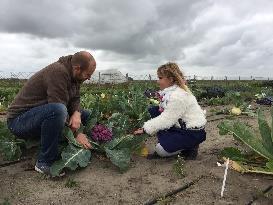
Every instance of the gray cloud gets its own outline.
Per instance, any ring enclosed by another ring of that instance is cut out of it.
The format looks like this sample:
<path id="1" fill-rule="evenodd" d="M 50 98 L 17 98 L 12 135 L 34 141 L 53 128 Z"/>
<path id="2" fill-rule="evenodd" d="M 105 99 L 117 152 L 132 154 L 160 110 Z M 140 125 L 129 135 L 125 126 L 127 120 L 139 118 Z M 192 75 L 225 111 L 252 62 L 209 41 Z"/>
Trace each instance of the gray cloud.
<path id="1" fill-rule="evenodd" d="M 243 72 L 247 74 L 254 73 L 273 76 L 272 62 L 273 44 L 272 40 L 273 28 L 273 16 L 271 10 L 273 2 L 269 0 L 242 1 L 184 0 L 171 0 L 167 2 L 162 0 L 116 1 L 106 0 L 96 1 L 80 0 L 76 2 L 71 0 L 63 1 L 40 0 L 42 1 L 28 0 L 23 1 L 15 0 L 2 0 L 0 11 L 0 31 L 3 38 L 7 37 L 9 41 L 5 45 L 6 50 L 17 55 L 23 55 L 25 59 L 30 59 L 35 62 L 35 66 L 39 67 L 42 58 L 44 63 L 57 55 L 63 55 L 70 51 L 76 51 L 80 49 L 87 49 L 94 52 L 98 60 L 98 64 L 107 68 L 118 67 L 123 70 L 154 71 L 159 64 L 168 61 L 176 61 L 185 68 L 186 72 L 209 73 L 212 69 L 223 75 Z M 19 61 L 9 57 L 10 63 L 1 64 L 8 67 Z M 0 53 L 0 60 L 8 54 Z M 24 61 L 21 66 L 25 66 L 30 61 Z M 25 49 L 24 53 L 15 50 Z M 13 46 L 16 41 L 19 47 Z"/>

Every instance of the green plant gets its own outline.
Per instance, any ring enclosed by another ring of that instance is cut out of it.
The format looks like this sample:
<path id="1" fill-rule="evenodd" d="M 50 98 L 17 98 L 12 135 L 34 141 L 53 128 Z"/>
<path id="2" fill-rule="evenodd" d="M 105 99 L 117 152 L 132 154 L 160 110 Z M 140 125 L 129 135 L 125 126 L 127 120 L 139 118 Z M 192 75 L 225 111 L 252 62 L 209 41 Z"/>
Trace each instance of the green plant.
<path id="1" fill-rule="evenodd" d="M 3 202 L 1 202 L 1 205 L 11 205 L 11 203 L 10 203 L 8 198 L 5 198 Z"/>
<path id="2" fill-rule="evenodd" d="M 86 126 L 81 126 L 80 131 L 86 134 L 88 137 L 93 149 L 106 155 L 114 165 L 116 165 L 122 171 L 126 171 L 129 167 L 131 156 L 142 144 L 142 142 L 148 137 L 145 134 L 141 136 L 135 136 L 130 134 L 131 131 L 128 127 L 130 117 L 125 114 L 118 113 L 114 113 L 107 119 L 101 118 L 101 113 L 100 109 L 99 98 L 98 97 L 94 104 L 94 109 L 92 109 L 91 114 Z M 63 168 L 67 167 L 72 170 L 74 170 L 78 167 L 86 167 L 89 163 L 91 156 L 91 151 L 83 148 L 76 140 L 71 130 L 67 127 L 65 127 L 63 134 L 67 139 L 69 143 L 65 149 L 61 152 L 62 159 L 54 163 L 51 168 L 51 172 L 53 176 L 57 176 Z M 105 125 L 112 130 L 113 135 L 113 139 L 110 141 L 101 143 L 93 141 L 91 135 L 91 130 L 98 122 Z"/>
<path id="3" fill-rule="evenodd" d="M 0 154 L 3 156 L 4 160 L 9 160 L 9 161 L 13 160 L 17 160 L 19 159 L 21 155 L 21 151 L 20 147 L 21 145 L 25 145 L 25 141 L 17 138 L 9 131 L 5 122 L 0 121 Z"/>
<path id="4" fill-rule="evenodd" d="M 79 183 L 73 179 L 70 178 L 69 177 L 65 183 L 65 187 L 70 188 L 78 187 L 79 185 Z"/>
<path id="5" fill-rule="evenodd" d="M 262 173 L 273 174 L 273 126 L 273 122 L 271 122 L 271 128 L 267 122 L 263 113 L 260 109 L 258 112 L 258 120 L 259 130 L 260 136 L 257 136 L 254 131 L 250 129 L 247 125 L 239 121 L 231 122 L 233 121 L 224 121 L 218 124 L 219 131 L 220 135 L 232 134 L 235 139 L 238 140 L 248 146 L 255 154 L 244 154 L 242 151 L 235 148 L 227 148 L 221 153 L 226 157 L 230 158 L 232 160 L 236 161 L 238 166 L 240 166 L 242 172 L 251 172 Z M 273 107 L 271 110 L 271 117 L 273 120 Z"/>
<path id="6" fill-rule="evenodd" d="M 223 105 L 227 104 L 227 100 L 226 102 L 225 98 L 219 97 L 213 97 L 209 99 L 204 99 L 205 103 L 205 104 L 210 105 Z"/>
<path id="7" fill-rule="evenodd" d="M 170 196 L 166 197 L 162 197 L 157 200 L 157 204 L 160 205 L 169 205 L 175 200 L 175 196 Z"/>
<path id="8" fill-rule="evenodd" d="M 226 93 L 226 100 L 230 102 L 229 103 L 234 105 L 236 107 L 240 107 L 244 102 L 244 101 L 241 96 L 241 93 L 240 92 L 236 92 L 230 91 Z"/>
<path id="9" fill-rule="evenodd" d="M 184 168 L 185 163 L 185 160 L 179 155 L 178 154 L 177 159 L 174 164 L 173 167 L 174 172 L 175 172 L 178 177 L 183 178 L 186 176 L 185 167 Z"/>

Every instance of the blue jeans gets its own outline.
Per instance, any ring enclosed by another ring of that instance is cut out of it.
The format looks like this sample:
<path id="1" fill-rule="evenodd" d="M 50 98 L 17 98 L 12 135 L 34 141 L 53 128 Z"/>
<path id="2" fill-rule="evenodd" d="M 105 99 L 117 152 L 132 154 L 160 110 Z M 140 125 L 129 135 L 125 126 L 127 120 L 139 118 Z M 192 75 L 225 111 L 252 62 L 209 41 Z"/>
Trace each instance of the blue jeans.
<path id="1" fill-rule="evenodd" d="M 68 115 L 66 106 L 60 103 L 51 103 L 39 106 L 38 106 L 31 109 L 13 119 L 8 119 L 8 127 L 13 134 L 19 138 L 26 139 L 32 137 L 40 137 L 41 141 L 41 149 L 38 157 L 38 161 L 43 163 L 52 164 L 56 160 L 58 153 L 58 143 L 62 136 L 62 132 L 66 122 Z M 85 125 L 90 114 L 87 110 L 81 110 L 81 120 L 83 125 Z"/>

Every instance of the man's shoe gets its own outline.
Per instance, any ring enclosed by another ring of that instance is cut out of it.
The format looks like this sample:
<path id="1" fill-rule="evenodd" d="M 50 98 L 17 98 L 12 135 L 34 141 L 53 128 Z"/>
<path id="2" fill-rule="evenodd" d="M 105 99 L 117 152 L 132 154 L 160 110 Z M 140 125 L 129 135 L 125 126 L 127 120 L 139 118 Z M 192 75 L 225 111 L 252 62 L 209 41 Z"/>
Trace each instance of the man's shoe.
<path id="1" fill-rule="evenodd" d="M 47 163 L 37 162 L 36 161 L 35 167 L 35 171 L 36 171 L 43 174 L 47 175 L 52 176 L 50 171 L 50 167 Z M 65 175 L 65 172 L 63 171 L 58 175 L 61 177 Z"/>
<path id="2" fill-rule="evenodd" d="M 180 154 L 185 160 L 195 160 L 197 157 L 198 153 L 199 145 L 195 146 L 193 149 L 187 150 L 182 150 Z"/>

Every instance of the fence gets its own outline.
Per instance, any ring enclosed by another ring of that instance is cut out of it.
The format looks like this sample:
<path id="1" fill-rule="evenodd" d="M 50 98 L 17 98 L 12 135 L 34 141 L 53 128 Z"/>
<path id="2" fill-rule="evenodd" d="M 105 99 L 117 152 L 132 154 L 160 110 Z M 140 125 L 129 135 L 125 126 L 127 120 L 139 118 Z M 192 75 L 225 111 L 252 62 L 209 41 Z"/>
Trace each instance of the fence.
<path id="1" fill-rule="evenodd" d="M 260 80 L 264 81 L 269 80 L 273 80 L 273 77 L 267 77 L 249 76 L 250 77 L 244 76 L 204 76 L 192 75 L 188 75 L 190 76 L 185 76 L 187 80 L 240 80 L 238 81 L 245 80 Z M 148 75 L 134 75 L 126 74 L 126 76 L 128 76 L 134 80 L 156 80 L 158 79 L 156 75 L 146 74 Z"/>
<path id="2" fill-rule="evenodd" d="M 153 74 L 142 74 L 142 75 L 126 73 L 124 76 L 121 72 L 115 73 L 102 73 L 98 71 L 91 77 L 91 79 L 86 82 L 93 83 L 97 83 L 101 84 L 108 83 L 120 83 L 128 81 L 138 80 L 147 81 L 152 81 L 157 80 L 157 76 Z M 258 80 L 262 81 L 273 80 L 273 77 L 269 77 L 249 76 L 250 77 L 244 76 L 206 76 L 190 75 L 185 77 L 188 80 L 212 80 L 210 81 L 217 80 L 237 80 L 241 81 L 246 80 Z M 13 79 L 17 79 L 22 80 L 30 78 L 35 72 L 6 72 L 0 71 L 0 80 L 7 79 L 5 80 Z"/>

